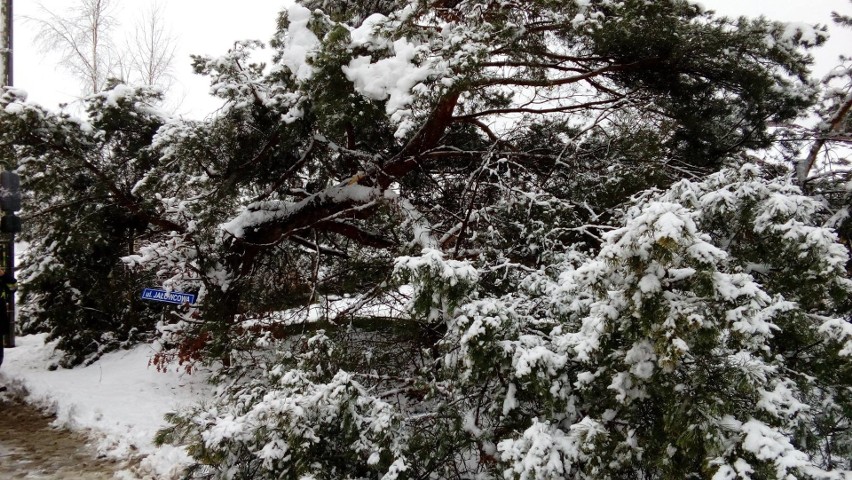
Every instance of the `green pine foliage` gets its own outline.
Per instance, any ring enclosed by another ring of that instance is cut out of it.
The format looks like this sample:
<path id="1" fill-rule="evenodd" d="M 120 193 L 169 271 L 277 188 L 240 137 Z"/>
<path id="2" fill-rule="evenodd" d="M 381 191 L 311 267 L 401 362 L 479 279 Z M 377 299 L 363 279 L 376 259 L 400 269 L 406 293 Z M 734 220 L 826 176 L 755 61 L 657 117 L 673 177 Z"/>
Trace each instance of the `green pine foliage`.
<path id="1" fill-rule="evenodd" d="M 22 308 L 20 325 L 25 333 L 49 332 L 48 339 L 59 339 L 58 347 L 66 353 L 60 363 L 65 366 L 94 361 L 103 353 L 149 337 L 164 309 L 142 303 L 138 293 L 155 278 L 151 272 L 130 272 L 120 259 L 133 252 L 139 242 L 149 233 L 149 205 L 137 204 L 133 190 L 135 182 L 158 161 L 146 151 L 152 138 L 164 120 L 156 108 L 161 94 L 144 88 L 135 89 L 117 84 L 114 89 L 87 99 L 88 120 L 79 120 L 64 114 L 56 114 L 24 103 L 21 92 L 7 90 L 3 98 L 4 137 L 11 147 L 10 153 L 20 175 L 25 178 L 28 212 L 22 237 L 29 244 L 20 271 Z"/>
<path id="2" fill-rule="evenodd" d="M 173 417 L 174 426 L 161 433 L 161 441 L 189 442 L 202 471 L 217 478 L 298 478 L 304 474 L 322 478 L 419 478 L 432 475 L 441 478 L 746 478 L 752 474 L 767 478 L 832 478 L 851 468 L 849 425 L 852 328 L 844 317 L 852 287 L 845 270 L 848 253 L 831 230 L 813 224 L 828 214 L 823 204 L 803 195 L 784 178 L 766 177 L 758 167 L 747 165 L 739 169 L 726 169 L 700 182 L 681 181 L 665 191 L 636 199 L 595 255 L 569 251 L 518 277 L 515 290 L 495 298 L 470 264 L 446 260 L 433 250 L 397 261 L 398 280 L 413 285 L 411 312 L 444 327 L 437 341 L 368 329 L 355 321 L 340 335 L 296 333 L 283 342 L 264 343 L 266 357 L 243 364 L 253 381 L 232 381 L 241 375 L 228 371 L 219 401 Z M 376 398 L 388 403 L 371 419 L 370 440 L 352 440 L 333 446 L 327 442 L 345 433 L 327 431 L 312 409 L 322 407 L 335 426 L 364 422 L 362 409 L 349 407 L 346 419 L 338 417 L 339 406 L 325 406 L 326 391 L 338 392 L 335 402 L 348 402 L 351 389 L 362 391 L 357 404 L 375 408 Z M 323 452 L 309 470 L 300 470 L 307 447 Z M 279 374 L 311 377 L 312 383 L 295 388 Z M 286 444 L 272 440 L 281 435 L 299 435 Z M 823 302 L 790 301 L 818 294 Z M 310 410 L 298 405 L 305 394 L 312 399 Z M 739 221 L 719 222 L 720 215 Z M 795 250 L 794 258 L 777 255 Z M 268 456 L 286 461 L 270 464 Z M 394 348 L 380 342 L 393 339 Z"/>
<path id="3" fill-rule="evenodd" d="M 808 79 L 809 49 L 825 42 L 825 31 L 768 21 L 716 17 L 692 2 L 621 0 L 495 2 L 415 0 L 387 2 L 306 2 L 288 6 L 279 16 L 270 65 L 252 61 L 260 42 L 241 42 L 221 57 L 194 57 L 194 70 L 208 78 L 223 107 L 205 120 L 174 119 L 155 112 L 155 93 L 118 84 L 89 100 L 85 122 L 30 106 L 15 90 L 5 90 L 0 108 L 0 155 L 16 162 L 40 210 L 32 232 L 24 295 L 35 329 L 50 329 L 75 362 L 90 357 L 111 339 L 125 341 L 155 328 L 162 350 L 154 361 L 160 368 L 212 366 L 220 389 L 207 404 L 173 414 L 157 441 L 184 444 L 197 463 L 187 474 L 199 478 L 491 478 L 516 479 L 846 478 L 852 458 L 848 252 L 829 225 L 842 225 L 823 197 L 805 195 L 783 165 L 757 167 L 743 160 L 776 142 L 776 126 L 792 121 L 818 100 L 819 86 Z M 131 299 L 143 284 L 198 293 L 197 306 L 156 310 Z M 59 288 L 61 303 L 52 304 L 47 289 Z M 60 311 L 80 321 L 60 324 Z"/>

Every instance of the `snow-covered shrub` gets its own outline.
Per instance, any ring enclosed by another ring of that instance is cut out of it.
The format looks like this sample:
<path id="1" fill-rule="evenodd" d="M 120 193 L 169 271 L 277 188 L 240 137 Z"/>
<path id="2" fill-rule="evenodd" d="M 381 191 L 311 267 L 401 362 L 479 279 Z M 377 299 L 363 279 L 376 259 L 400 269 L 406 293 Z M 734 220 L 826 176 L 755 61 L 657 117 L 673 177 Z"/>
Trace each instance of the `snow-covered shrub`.
<path id="1" fill-rule="evenodd" d="M 430 316 L 420 303 L 430 300 L 442 315 L 431 315 L 444 331 L 440 341 L 416 354 L 418 361 L 383 362 L 381 371 L 353 359 L 359 355 L 350 340 L 322 335 L 304 338 L 299 349 L 276 343 L 286 354 L 262 368 L 269 372 L 251 383 L 232 383 L 212 405 L 175 418 L 177 429 L 195 439 L 191 448 L 200 465 L 216 465 L 210 474 L 217 478 L 246 478 L 248 471 L 260 478 L 393 478 L 461 478 L 548 479 L 571 478 L 847 478 L 852 475 L 849 384 L 852 328 L 848 320 L 850 285 L 845 269 L 847 255 L 831 230 L 818 226 L 824 213 L 819 202 L 800 194 L 785 178 L 764 178 L 756 166 L 723 170 L 699 182 L 681 181 L 665 191 L 642 195 L 625 211 L 621 226 L 607 234 L 598 254 L 566 251 L 524 278 L 511 293 L 491 298 L 482 282 L 455 299 L 459 307 L 447 310 L 447 293 L 474 275 L 463 264 L 446 264 L 437 253 L 399 260 L 398 265 L 421 273 L 407 277 L 426 300 L 411 305 L 421 315 Z"/>
<path id="2" fill-rule="evenodd" d="M 141 289 L 152 285 L 155 275 L 149 271 L 129 271 L 121 261 L 138 243 L 151 236 L 152 211 L 149 206 L 134 205 L 132 188 L 152 167 L 156 160 L 147 147 L 166 116 L 154 107 L 163 97 L 156 88 L 112 84 L 108 90 L 82 100 L 89 119 L 83 120 L 28 104 L 20 91 L 4 88 L 0 100 L 0 141 L 7 166 L 15 165 L 22 179 L 26 220 L 18 238 L 28 243 L 19 271 L 21 308 L 19 325 L 24 333 L 47 332 L 65 354 L 60 362 L 64 367 L 94 361 L 105 352 L 149 338 L 165 308 L 139 299 Z"/>
<path id="3" fill-rule="evenodd" d="M 273 357 L 279 361 L 257 378 L 235 382 L 221 388 L 221 396 L 215 405 L 171 417 L 174 427 L 160 431 L 158 442 L 181 440 L 189 443 L 189 451 L 199 463 L 188 473 L 196 476 L 235 479 L 319 478 L 384 478 L 390 480 L 408 468 L 403 449 L 405 432 L 399 429 L 400 416 L 394 406 L 371 392 L 357 380 L 356 375 L 342 371 L 332 372 L 323 367 L 332 363 L 333 348 L 328 337 L 321 332 L 289 345 L 294 350 Z"/>
<path id="4" fill-rule="evenodd" d="M 112 126 L 102 128 L 39 112 L 10 99 L 0 113 L 0 156 L 23 159 L 33 176 L 64 187 L 60 196 L 41 189 L 45 215 L 86 200 L 56 167 L 87 170 L 79 185 L 96 182 L 99 199 L 141 225 L 142 231 L 125 230 L 126 262 L 165 286 L 199 292 L 198 309 L 161 323 L 166 357 L 223 364 L 221 393 L 206 407 L 175 417 L 174 439 L 186 438 L 207 476 L 482 478 L 644 478 L 820 476 L 823 468 L 839 476 L 848 451 L 849 315 L 846 253 L 822 224 L 821 206 L 781 179 L 764 179 L 754 166 L 714 173 L 733 158 L 772 145 L 775 125 L 788 124 L 816 99 L 806 50 L 825 41 L 824 31 L 757 19 L 724 19 L 688 0 L 381 1 L 289 3 L 280 15 L 270 64 L 254 63 L 259 42 L 240 42 L 220 57 L 194 57 L 195 70 L 207 76 L 223 107 L 205 120 L 160 119 L 125 88 L 102 97 L 92 120 Z M 104 298 L 119 298 L 114 288 L 104 288 Z"/>
<path id="5" fill-rule="evenodd" d="M 428 320 L 435 321 L 444 319 L 452 315 L 458 305 L 462 302 L 477 279 L 478 274 L 474 268 L 467 262 L 455 260 L 446 260 L 442 252 L 432 249 L 425 249 L 420 256 L 407 256 L 398 258 L 395 267 L 395 272 L 402 282 L 411 282 L 414 286 L 412 309 L 416 314 L 425 316 Z"/>
<path id="6" fill-rule="evenodd" d="M 509 478 L 555 478 L 576 476 L 592 478 L 687 478 L 694 476 L 721 478 L 751 478 L 752 474 L 770 478 L 838 478 L 850 474 L 849 449 L 849 413 L 848 379 L 850 374 L 848 304 L 850 285 L 845 269 L 847 254 L 832 231 L 818 226 L 822 206 L 782 179 L 763 179 L 755 166 L 746 166 L 739 170 L 725 170 L 697 183 L 682 181 L 663 194 L 649 194 L 627 211 L 624 227 L 609 233 L 598 257 L 564 273 L 548 288 L 553 316 L 561 315 L 565 322 L 548 331 L 536 356 L 550 368 L 539 369 L 552 380 L 548 396 L 560 399 L 566 407 L 552 415 L 530 415 L 528 427 L 498 441 L 497 447 Z"/>

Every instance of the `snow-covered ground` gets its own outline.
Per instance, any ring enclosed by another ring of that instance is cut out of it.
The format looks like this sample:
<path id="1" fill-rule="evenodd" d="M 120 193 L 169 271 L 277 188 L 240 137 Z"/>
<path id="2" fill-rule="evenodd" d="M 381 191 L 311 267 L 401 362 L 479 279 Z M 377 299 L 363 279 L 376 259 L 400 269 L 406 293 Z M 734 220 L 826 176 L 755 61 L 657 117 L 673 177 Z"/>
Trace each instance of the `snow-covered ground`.
<path id="1" fill-rule="evenodd" d="M 45 344 L 43 335 L 17 337 L 16 348 L 5 350 L 6 357 L 0 372 L 0 385 L 6 385 L 11 391 L 25 391 L 25 400 L 55 413 L 57 425 L 84 432 L 96 442 L 99 453 L 118 459 L 144 457 L 134 472 L 123 472 L 118 475 L 126 478 L 151 477 L 159 479 L 177 478 L 180 467 L 189 460 L 182 449 L 170 446 L 160 447 L 153 446 L 153 438 L 157 430 L 165 425 L 164 414 L 199 400 L 212 391 L 203 373 L 187 374 L 178 370 L 159 372 L 148 361 L 155 352 L 155 346 L 142 345 L 108 354 L 91 366 L 49 371 L 48 367 L 57 361 L 52 344 Z"/>

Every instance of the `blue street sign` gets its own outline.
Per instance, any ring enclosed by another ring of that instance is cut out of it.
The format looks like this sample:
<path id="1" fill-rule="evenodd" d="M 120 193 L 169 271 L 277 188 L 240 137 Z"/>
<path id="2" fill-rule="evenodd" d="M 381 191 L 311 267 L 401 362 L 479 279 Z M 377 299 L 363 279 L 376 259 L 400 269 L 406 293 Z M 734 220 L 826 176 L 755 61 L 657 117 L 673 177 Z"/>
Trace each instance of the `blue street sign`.
<path id="1" fill-rule="evenodd" d="M 185 303 L 194 304 L 197 296 L 194 294 L 178 292 L 171 292 L 163 290 L 149 288 L 145 288 L 142 293 L 141 299 L 181 305 Z"/>

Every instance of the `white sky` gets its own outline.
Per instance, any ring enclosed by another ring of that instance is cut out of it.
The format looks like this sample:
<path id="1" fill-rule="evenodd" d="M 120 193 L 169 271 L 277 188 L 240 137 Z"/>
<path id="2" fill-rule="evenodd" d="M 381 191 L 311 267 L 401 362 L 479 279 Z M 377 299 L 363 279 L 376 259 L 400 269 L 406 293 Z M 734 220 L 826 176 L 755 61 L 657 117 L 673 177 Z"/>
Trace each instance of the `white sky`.
<path id="1" fill-rule="evenodd" d="M 166 19 L 177 39 L 177 50 L 173 67 L 179 82 L 172 90 L 172 104 L 179 104 L 178 112 L 200 117 L 217 107 L 216 101 L 207 95 L 208 87 L 207 79 L 192 74 L 189 54 L 221 55 L 228 50 L 235 40 L 252 39 L 267 41 L 273 33 L 277 13 L 289 0 L 159 0 L 165 10 Z M 25 20 L 25 16 L 38 16 L 38 0 L 15 0 L 15 49 L 14 84 L 30 93 L 31 100 L 52 108 L 63 102 L 73 102 L 80 90 L 79 84 L 57 66 L 58 56 L 41 53 L 34 45 L 35 25 Z M 814 54 L 817 60 L 815 75 L 822 76 L 834 66 L 839 53 L 852 54 L 852 31 L 834 28 L 830 20 L 831 10 L 852 14 L 852 4 L 847 0 L 700 0 L 701 4 L 722 14 L 756 16 L 762 14 L 770 18 L 783 21 L 827 24 L 833 35 L 827 46 Z M 120 18 L 128 28 L 142 10 L 152 0 L 116 0 L 120 5 Z M 41 4 L 54 11 L 61 12 L 73 0 L 42 0 Z"/>
<path id="2" fill-rule="evenodd" d="M 277 15 L 287 0 L 160 0 L 168 24 L 176 38 L 177 47 L 173 67 L 179 83 L 174 86 L 174 103 L 180 103 L 179 111 L 200 115 L 217 107 L 216 100 L 208 96 L 208 80 L 192 73 L 190 54 L 217 55 L 225 53 L 239 39 L 257 39 L 266 42 L 273 34 Z M 38 29 L 34 22 L 25 20 L 27 16 L 41 16 L 38 7 L 39 2 L 53 12 L 62 12 L 73 0 L 14 0 L 15 25 L 14 30 L 14 84 L 29 93 L 29 99 L 52 109 L 62 102 L 73 102 L 80 93 L 80 84 L 58 66 L 59 56 L 42 53 L 35 45 L 35 35 Z M 114 0 L 120 5 L 118 15 L 125 26 L 131 29 L 134 19 L 153 1 L 149 0 Z"/>

